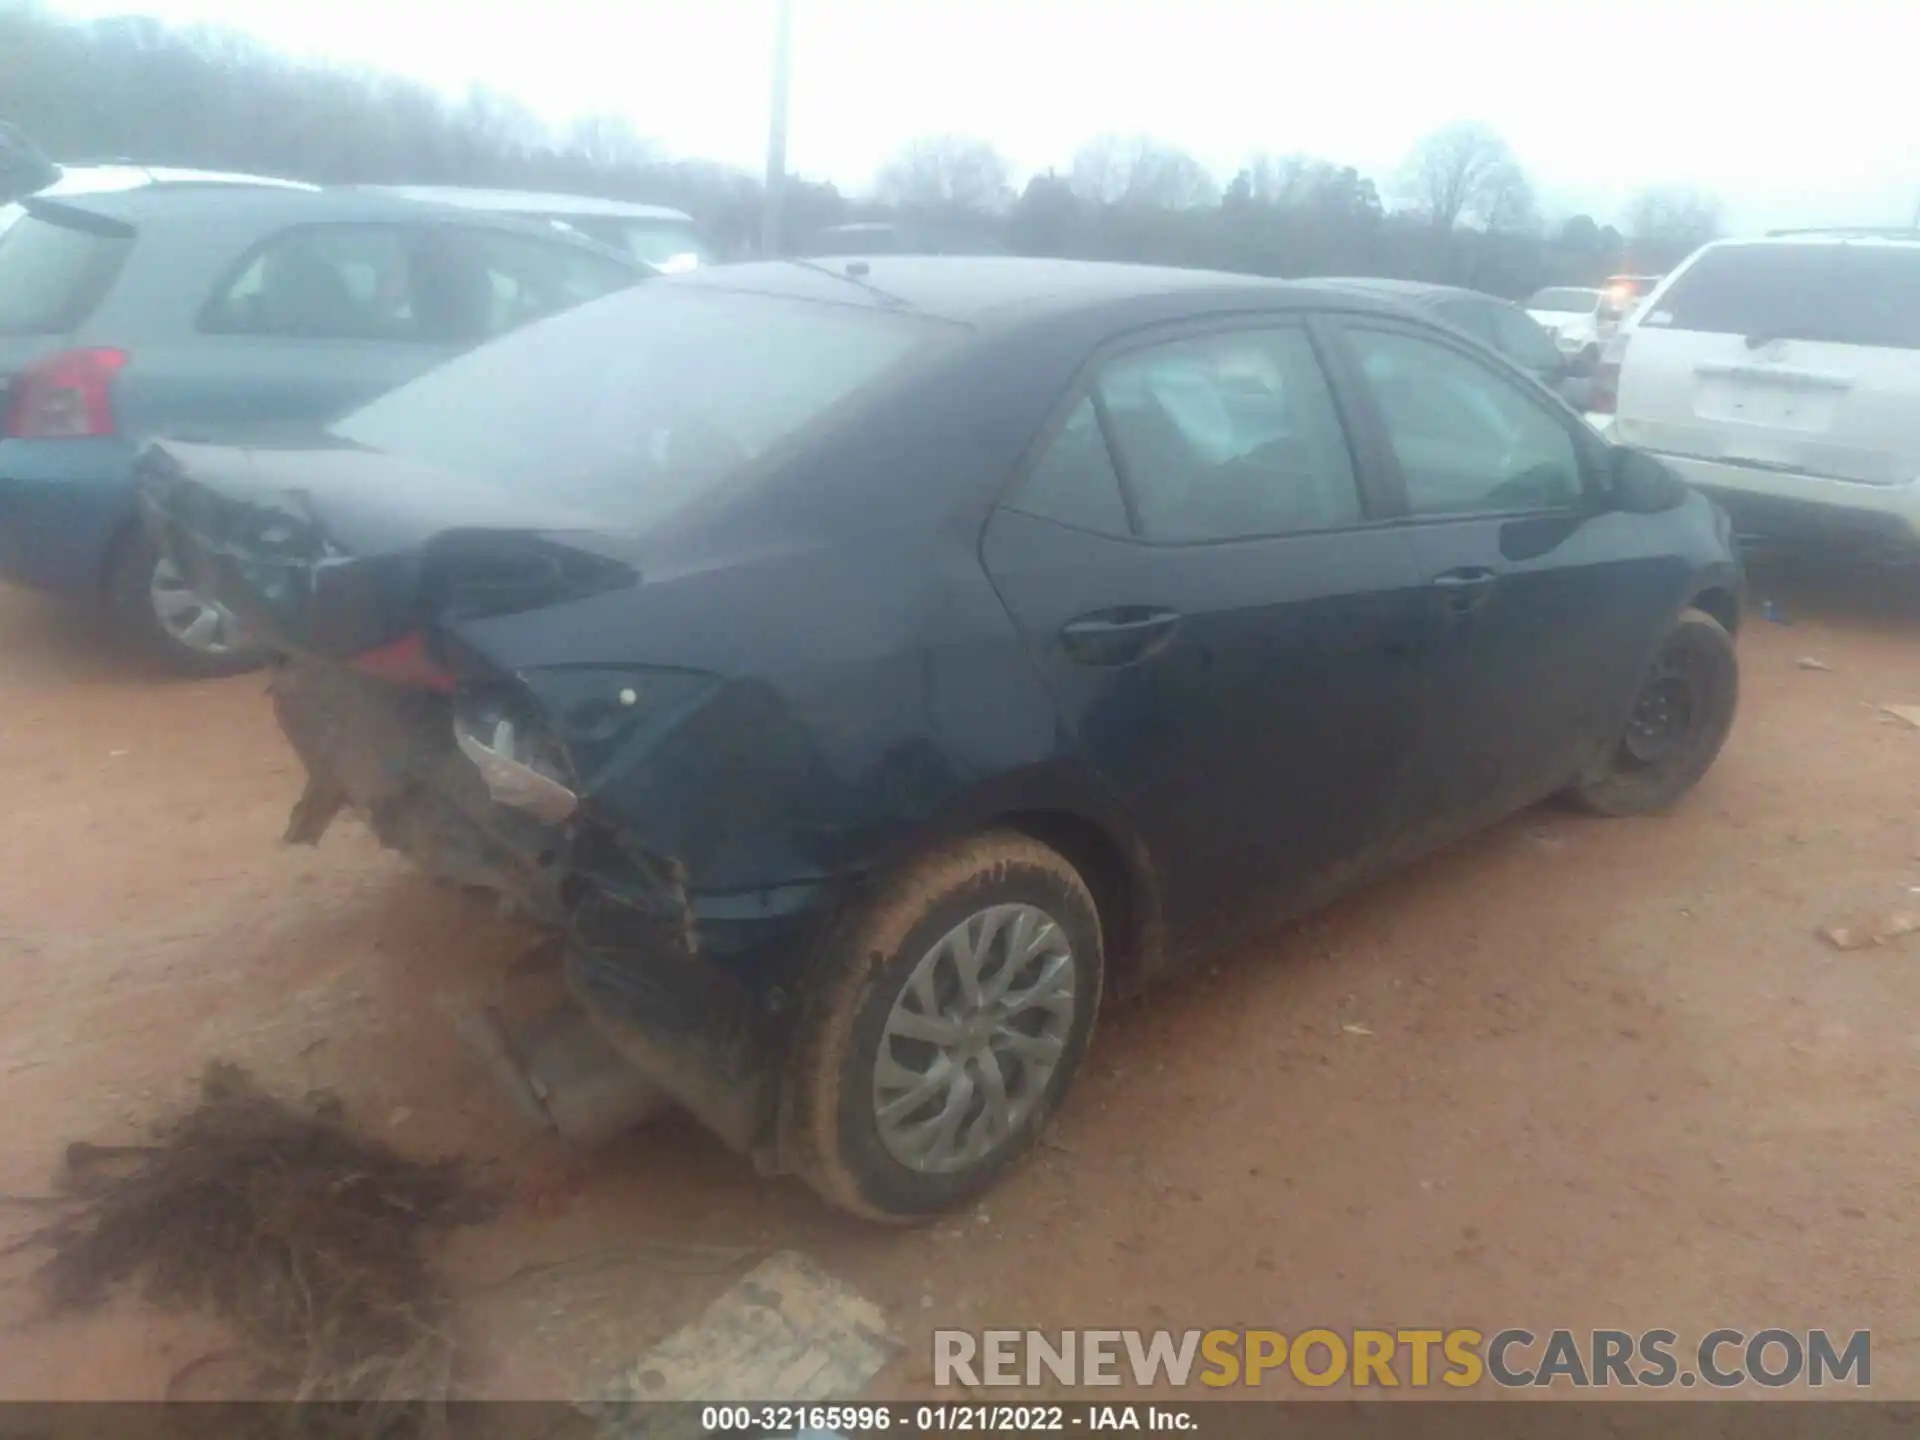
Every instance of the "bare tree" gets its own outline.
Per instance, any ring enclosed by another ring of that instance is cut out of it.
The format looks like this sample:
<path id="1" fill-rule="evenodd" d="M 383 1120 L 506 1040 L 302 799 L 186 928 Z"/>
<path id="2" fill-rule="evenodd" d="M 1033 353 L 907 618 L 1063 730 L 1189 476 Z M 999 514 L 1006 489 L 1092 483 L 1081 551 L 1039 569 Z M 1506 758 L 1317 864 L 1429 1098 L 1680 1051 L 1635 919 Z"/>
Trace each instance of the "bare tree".
<path id="1" fill-rule="evenodd" d="M 1148 208 L 1184 209 L 1213 204 L 1219 197 L 1218 187 L 1206 168 L 1189 153 L 1150 138 L 1107 135 L 1091 141 L 1074 155 L 1070 185 L 1079 197 L 1101 204 Z"/>
<path id="2" fill-rule="evenodd" d="M 611 171 L 648 164 L 656 158 L 653 146 L 641 136 L 627 117 L 603 111 L 592 111 L 577 118 L 566 132 L 563 148 L 583 160 L 594 169 Z"/>
<path id="3" fill-rule="evenodd" d="M 1688 251 L 1717 237 L 1721 229 L 1721 209 L 1719 201 L 1708 193 L 1687 187 L 1671 186 L 1649 188 L 1638 193 L 1628 205 L 1625 218 L 1628 235 L 1636 242 L 1651 243 L 1670 250 L 1677 249 Z"/>
<path id="4" fill-rule="evenodd" d="M 1481 122 L 1462 121 L 1444 127 L 1419 140 L 1401 170 L 1401 192 L 1425 214 L 1435 228 L 1449 233 L 1463 222 L 1474 222 L 1488 230 L 1524 229 L 1534 221 L 1534 205 L 1531 187 L 1505 140 Z"/>
<path id="5" fill-rule="evenodd" d="M 1000 212 L 1012 202 L 1011 166 L 1002 154 L 986 141 L 955 135 L 938 135 L 911 140 L 880 170 L 875 183 L 876 194 L 883 202 L 907 208 Z"/>

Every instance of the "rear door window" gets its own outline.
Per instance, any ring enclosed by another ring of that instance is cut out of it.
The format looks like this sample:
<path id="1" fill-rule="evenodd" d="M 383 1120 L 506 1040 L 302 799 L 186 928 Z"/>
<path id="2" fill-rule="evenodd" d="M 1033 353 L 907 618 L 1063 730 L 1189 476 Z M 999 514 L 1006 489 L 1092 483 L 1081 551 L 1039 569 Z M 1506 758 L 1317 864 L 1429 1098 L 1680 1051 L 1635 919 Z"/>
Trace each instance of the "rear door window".
<path id="1" fill-rule="evenodd" d="M 1069 526 L 1118 537 L 1131 533 L 1118 478 L 1091 396 L 1081 399 L 1033 467 L 1010 509 Z"/>
<path id="2" fill-rule="evenodd" d="M 1142 537 L 1150 541 L 1191 542 L 1277 535 L 1331 529 L 1361 521 L 1362 505 L 1343 428 L 1311 342 L 1302 328 L 1236 331 L 1159 345 L 1122 356 L 1103 368 L 1096 385 L 1135 505 Z"/>
<path id="3" fill-rule="evenodd" d="M 1920 349 L 1920 246 L 1831 243 L 1726 245 L 1704 250 L 1638 322 L 1643 329 L 1685 331 L 1899 349 Z"/>
<path id="4" fill-rule="evenodd" d="M 214 296 L 202 324 L 216 332 L 314 339 L 417 341 L 432 338 L 416 293 L 415 259 L 407 230 L 392 226 L 309 226 L 285 231 L 266 242 Z"/>
<path id="5" fill-rule="evenodd" d="M 0 233 L 0 335 L 61 334 L 80 325 L 99 303 L 117 275 L 133 243 L 130 238 L 105 235 L 26 214 Z"/>

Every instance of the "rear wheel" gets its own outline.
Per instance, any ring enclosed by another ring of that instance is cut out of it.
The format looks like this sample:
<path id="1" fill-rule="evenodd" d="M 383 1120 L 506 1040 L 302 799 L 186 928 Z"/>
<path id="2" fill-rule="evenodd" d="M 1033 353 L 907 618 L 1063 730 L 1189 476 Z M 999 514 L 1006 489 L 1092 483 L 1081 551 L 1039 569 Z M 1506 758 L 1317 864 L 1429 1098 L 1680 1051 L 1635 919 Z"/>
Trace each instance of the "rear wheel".
<path id="1" fill-rule="evenodd" d="M 924 1219 L 963 1205 L 989 1188 L 1035 1140 L 1072 1081 L 1093 1030 L 1103 979 L 1102 935 L 1096 907 L 1081 877 L 1055 852 L 1019 834 L 994 831 L 932 855 L 894 876 L 841 932 L 807 1000 L 787 1088 L 787 1132 L 798 1171 L 827 1201 L 860 1215 L 900 1223 Z"/>
<path id="2" fill-rule="evenodd" d="M 1723 626 L 1702 611 L 1688 609 L 1670 633 L 1644 680 L 1623 733 L 1599 768 L 1573 788 L 1569 796 L 1582 807 L 1604 815 L 1641 814 L 1665 808 L 1690 790 L 1711 766 L 1731 729 L 1738 698 L 1738 668 L 1732 639 Z"/>
<path id="3" fill-rule="evenodd" d="M 196 678 L 239 673 L 256 668 L 266 660 L 265 652 L 252 644 L 227 610 L 193 593 L 171 560 L 158 553 L 145 534 L 131 533 L 116 554 L 109 578 L 109 596 L 117 626 L 144 654 L 173 673 Z"/>

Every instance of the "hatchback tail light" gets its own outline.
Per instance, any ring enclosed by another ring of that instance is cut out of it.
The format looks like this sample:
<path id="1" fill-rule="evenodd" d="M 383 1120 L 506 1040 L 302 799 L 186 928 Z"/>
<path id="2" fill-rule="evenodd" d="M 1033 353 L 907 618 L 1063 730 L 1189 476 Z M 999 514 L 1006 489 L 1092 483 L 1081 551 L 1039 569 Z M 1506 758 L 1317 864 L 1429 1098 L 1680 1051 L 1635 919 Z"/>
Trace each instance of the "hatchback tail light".
<path id="1" fill-rule="evenodd" d="M 88 348 L 60 352 L 24 367 L 12 380 L 1 436 L 13 439 L 50 439 L 110 437 L 117 432 L 110 401 L 111 384 L 131 358 L 123 349 Z"/>

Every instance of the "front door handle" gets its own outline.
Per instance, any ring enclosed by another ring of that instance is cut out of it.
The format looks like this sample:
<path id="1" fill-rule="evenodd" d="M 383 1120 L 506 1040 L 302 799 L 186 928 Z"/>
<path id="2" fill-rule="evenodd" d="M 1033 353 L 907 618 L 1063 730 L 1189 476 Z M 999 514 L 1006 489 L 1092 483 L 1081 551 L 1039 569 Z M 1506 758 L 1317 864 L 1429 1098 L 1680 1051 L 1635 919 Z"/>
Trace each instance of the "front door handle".
<path id="1" fill-rule="evenodd" d="M 1170 642 L 1181 618 L 1177 612 L 1149 607 L 1122 607 L 1088 614 L 1066 623 L 1060 633 L 1065 652 L 1079 663 L 1101 666 L 1124 666 L 1148 658 Z"/>
<path id="2" fill-rule="evenodd" d="M 1464 615 L 1480 607 L 1490 598 L 1500 578 L 1496 571 L 1484 567 L 1458 567 L 1435 576 L 1430 582 L 1445 610 L 1451 615 Z"/>

